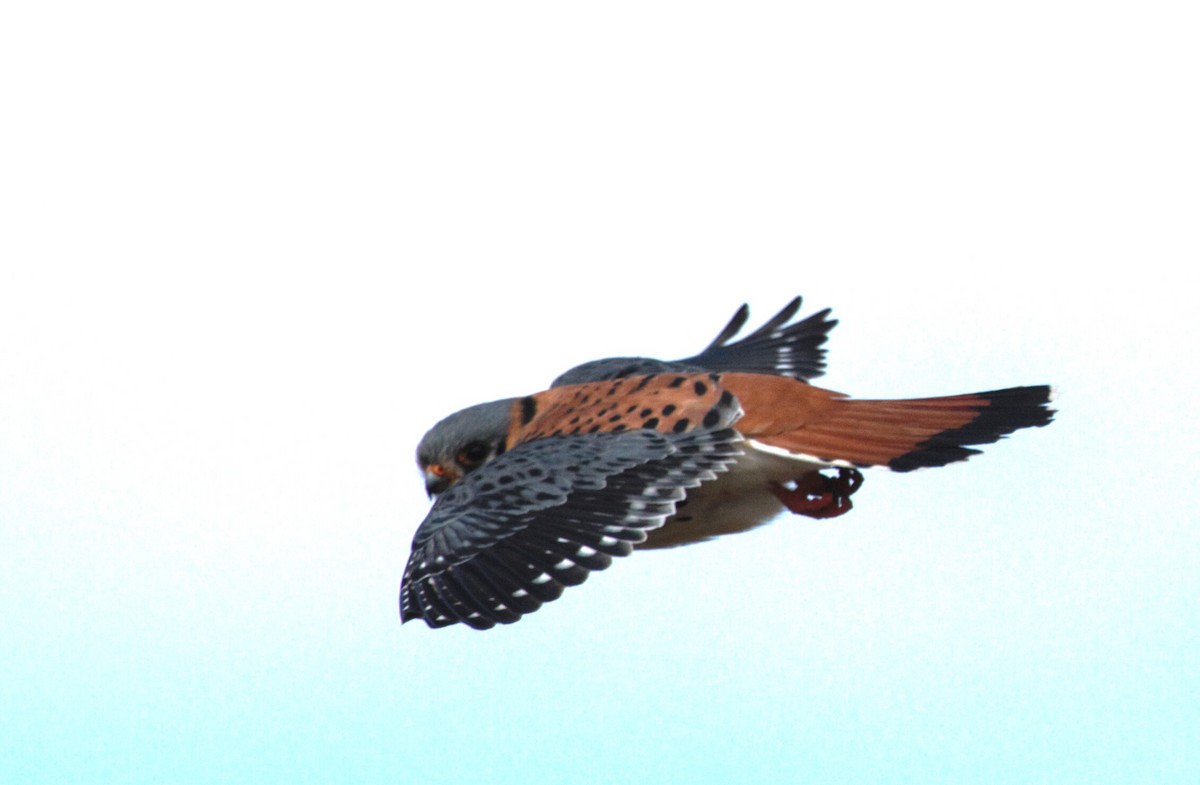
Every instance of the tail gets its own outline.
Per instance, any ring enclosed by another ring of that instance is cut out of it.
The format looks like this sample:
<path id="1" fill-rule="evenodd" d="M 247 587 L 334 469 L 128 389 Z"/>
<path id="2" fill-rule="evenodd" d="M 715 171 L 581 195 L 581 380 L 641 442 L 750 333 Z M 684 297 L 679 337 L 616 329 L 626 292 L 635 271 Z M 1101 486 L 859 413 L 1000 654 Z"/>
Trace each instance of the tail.
<path id="1" fill-rule="evenodd" d="M 914 401 L 881 402 L 876 411 L 887 411 L 889 403 L 900 404 L 894 410 L 905 417 L 906 407 L 902 404 L 914 404 L 907 411 L 915 423 L 930 422 L 929 427 L 936 427 L 936 416 L 924 416 L 925 407 L 938 411 L 965 411 L 971 416 L 964 424 L 933 433 L 902 454 L 892 458 L 886 464 L 891 470 L 903 472 L 926 467 L 934 467 L 965 460 L 981 451 L 967 446 L 993 443 L 1019 429 L 1044 426 L 1052 421 L 1054 412 L 1048 407 L 1053 390 L 1047 385 L 1010 388 L 947 398 L 937 398 Z"/>
<path id="2" fill-rule="evenodd" d="M 969 445 L 989 444 L 1021 428 L 1042 427 L 1052 421 L 1054 412 L 1049 406 L 1053 391 L 1046 385 L 1010 388 L 955 396 L 901 400 L 857 400 L 819 388 L 793 383 L 786 389 L 777 383 L 763 384 L 761 376 L 726 374 L 722 381 L 739 398 L 747 414 L 737 425 L 740 431 L 759 443 L 794 454 L 814 457 L 832 463 L 850 463 L 856 466 L 883 466 L 902 472 L 965 460 L 980 452 Z"/>

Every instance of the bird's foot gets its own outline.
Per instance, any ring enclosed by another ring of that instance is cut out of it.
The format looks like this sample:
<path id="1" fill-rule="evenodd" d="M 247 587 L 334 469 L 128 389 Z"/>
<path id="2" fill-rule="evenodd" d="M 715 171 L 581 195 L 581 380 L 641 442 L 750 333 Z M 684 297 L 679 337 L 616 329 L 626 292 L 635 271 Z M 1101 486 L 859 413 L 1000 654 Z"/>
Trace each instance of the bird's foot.
<path id="1" fill-rule="evenodd" d="M 828 476 L 815 471 L 795 481 L 795 488 L 772 482 L 770 490 L 790 512 L 819 519 L 825 519 L 839 516 L 851 510 L 853 505 L 849 497 L 861 487 L 864 478 L 857 469 L 838 467 L 836 476 Z"/>

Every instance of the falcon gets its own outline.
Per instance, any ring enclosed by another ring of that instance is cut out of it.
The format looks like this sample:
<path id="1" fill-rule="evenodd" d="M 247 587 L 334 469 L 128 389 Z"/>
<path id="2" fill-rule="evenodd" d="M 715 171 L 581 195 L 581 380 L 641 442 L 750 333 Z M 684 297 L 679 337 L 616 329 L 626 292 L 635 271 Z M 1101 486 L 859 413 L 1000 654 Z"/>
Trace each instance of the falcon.
<path id="1" fill-rule="evenodd" d="M 1052 419 L 1050 386 L 1024 386 L 953 396 L 900 400 L 855 399 L 808 383 L 824 372 L 826 335 L 837 323 L 826 309 L 793 323 L 802 301 L 798 296 L 761 328 L 734 342 L 750 315 L 744 304 L 712 343 L 696 356 L 672 362 L 632 356 L 586 362 L 562 374 L 543 392 L 470 406 L 439 421 L 420 441 L 416 458 L 434 504 L 415 534 L 399 595 L 402 622 L 420 618 L 433 628 L 462 623 L 479 630 L 514 622 L 634 550 L 676 547 L 756 528 L 786 511 L 819 519 L 845 515 L 863 482 L 862 467 L 884 467 L 899 473 L 961 461 L 980 452 L 971 446 L 991 443 L 1021 428 L 1045 426 Z"/>

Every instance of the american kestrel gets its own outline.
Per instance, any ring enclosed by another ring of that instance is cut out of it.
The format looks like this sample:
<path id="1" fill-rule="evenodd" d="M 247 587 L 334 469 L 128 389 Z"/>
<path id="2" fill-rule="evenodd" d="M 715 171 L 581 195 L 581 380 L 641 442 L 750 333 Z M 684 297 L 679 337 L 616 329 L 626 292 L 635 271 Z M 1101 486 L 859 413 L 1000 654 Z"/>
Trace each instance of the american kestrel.
<path id="1" fill-rule="evenodd" d="M 685 545 L 757 527 L 786 510 L 818 519 L 845 514 L 863 481 L 859 468 L 882 466 L 901 472 L 960 461 L 980 452 L 968 446 L 991 443 L 1020 428 L 1045 426 L 1052 418 L 1049 386 L 1017 387 L 963 395 L 907 400 L 858 400 L 807 383 L 823 372 L 826 334 L 835 324 L 827 309 L 790 325 L 802 302 L 797 297 L 762 328 L 732 344 L 749 315 L 745 304 L 706 350 L 688 359 L 611 358 L 585 363 L 564 373 L 544 392 L 476 405 L 442 419 L 422 438 L 416 456 L 434 504 L 415 534 L 400 593 L 401 620 L 421 618 L 432 628 L 461 622 L 479 630 L 516 621 L 631 550 Z"/>

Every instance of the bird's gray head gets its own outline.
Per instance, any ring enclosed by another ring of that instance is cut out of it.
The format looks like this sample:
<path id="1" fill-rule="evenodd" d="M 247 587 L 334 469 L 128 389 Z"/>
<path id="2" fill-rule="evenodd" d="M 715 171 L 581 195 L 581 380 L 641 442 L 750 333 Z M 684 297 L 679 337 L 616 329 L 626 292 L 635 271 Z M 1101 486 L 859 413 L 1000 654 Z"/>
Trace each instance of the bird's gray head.
<path id="1" fill-rule="evenodd" d="M 442 493 L 465 475 L 479 468 L 503 452 L 510 419 L 510 413 L 515 399 L 506 399 L 476 405 L 451 414 L 432 427 L 420 441 L 417 451 L 417 462 L 424 475 L 428 494 L 432 497 Z"/>

